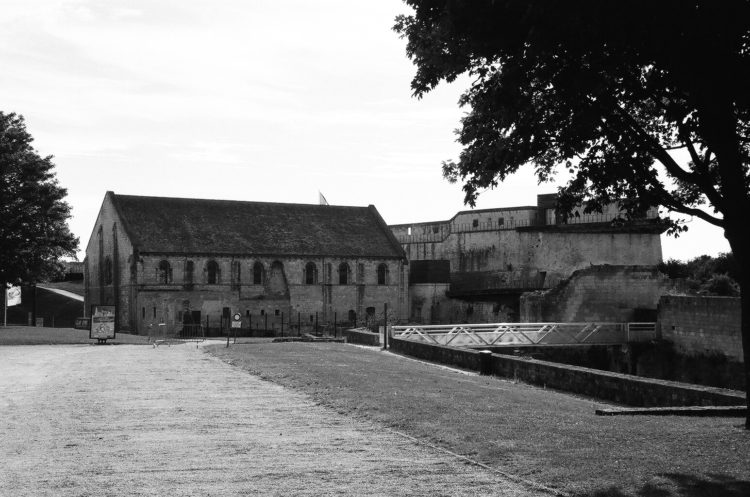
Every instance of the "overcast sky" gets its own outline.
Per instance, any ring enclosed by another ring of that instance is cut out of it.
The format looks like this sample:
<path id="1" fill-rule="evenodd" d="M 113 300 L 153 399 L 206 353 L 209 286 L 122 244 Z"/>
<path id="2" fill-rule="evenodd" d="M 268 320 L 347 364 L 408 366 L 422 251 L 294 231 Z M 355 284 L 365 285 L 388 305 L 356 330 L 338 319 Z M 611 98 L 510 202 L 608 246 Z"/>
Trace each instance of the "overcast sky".
<path id="1" fill-rule="evenodd" d="M 460 149 L 453 133 L 464 111 L 456 105 L 467 78 L 439 88 L 420 101 L 412 97 L 409 84 L 415 69 L 405 55 L 405 43 L 391 30 L 395 15 L 409 11 L 399 0 L 213 0 L 0 0 L 0 111 L 24 114 L 39 153 L 54 155 L 58 179 L 68 190 L 73 217 L 70 223 L 84 250 L 106 190 L 124 194 L 212 198 L 317 204 L 319 189 L 333 205 L 375 205 L 388 224 L 448 219 L 464 207 L 460 185 L 447 183 L 441 176 L 441 161 L 457 157 Z M 556 184 L 537 184 L 530 170 L 524 170 L 498 188 L 481 195 L 477 208 L 535 205 L 537 193 L 555 192 Z M 691 231 L 678 240 L 663 238 L 664 258 L 687 258 L 730 250 L 720 231 L 697 219 L 690 223 Z"/>

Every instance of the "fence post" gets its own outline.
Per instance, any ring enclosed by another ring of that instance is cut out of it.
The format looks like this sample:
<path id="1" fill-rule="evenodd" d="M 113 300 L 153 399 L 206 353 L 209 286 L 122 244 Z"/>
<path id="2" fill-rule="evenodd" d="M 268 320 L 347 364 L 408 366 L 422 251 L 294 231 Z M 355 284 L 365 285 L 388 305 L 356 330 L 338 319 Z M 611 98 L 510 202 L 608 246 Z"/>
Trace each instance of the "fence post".
<path id="1" fill-rule="evenodd" d="M 266 313 L 263 315 L 265 316 L 264 321 L 264 331 L 267 332 L 268 330 L 268 314 Z"/>
<path id="2" fill-rule="evenodd" d="M 209 319 L 208 313 L 206 316 L 206 333 L 210 336 Z"/>
<path id="3" fill-rule="evenodd" d="M 337 312 L 334 312 L 334 319 L 333 334 L 334 338 L 336 338 L 336 334 L 337 318 Z"/>
<path id="4" fill-rule="evenodd" d="M 388 348 L 388 330 L 387 319 L 388 307 L 387 303 L 384 303 L 384 314 L 383 337 L 383 345 L 382 349 L 385 350 Z"/>
<path id="5" fill-rule="evenodd" d="M 315 333 L 317 336 L 318 330 L 318 312 L 316 312 L 315 315 Z"/>
<path id="6" fill-rule="evenodd" d="M 284 314 L 282 311 L 281 316 L 281 337 L 285 336 L 284 335 Z"/>
<path id="7" fill-rule="evenodd" d="M 298 311 L 298 336 L 301 336 L 301 322 L 300 311 Z"/>

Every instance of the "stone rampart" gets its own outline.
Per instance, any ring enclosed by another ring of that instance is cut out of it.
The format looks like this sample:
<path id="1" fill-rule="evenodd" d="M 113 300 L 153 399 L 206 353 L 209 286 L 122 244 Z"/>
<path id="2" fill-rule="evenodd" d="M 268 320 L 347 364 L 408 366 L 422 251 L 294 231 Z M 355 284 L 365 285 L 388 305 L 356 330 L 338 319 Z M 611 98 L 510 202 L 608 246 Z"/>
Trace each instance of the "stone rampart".
<path id="1" fill-rule="evenodd" d="M 487 366 L 492 374 L 541 386 L 588 396 L 608 401 L 639 407 L 715 405 L 741 405 L 745 403 L 745 395 L 738 391 L 645 378 L 531 359 L 491 354 L 491 359 Z M 395 352 L 431 361 L 476 371 L 480 370 L 480 358 L 484 352 L 440 346 L 394 338 L 391 342 L 391 348 Z"/>
<path id="2" fill-rule="evenodd" d="M 739 298 L 724 297 L 682 296 L 665 295 L 660 298 L 658 305 L 658 326 L 662 338 L 673 343 L 678 352 L 690 355 L 702 355 L 721 354 L 732 360 L 743 362 L 740 320 L 741 309 Z"/>
<path id="3" fill-rule="evenodd" d="M 522 295 L 520 305 L 520 322 L 583 322 L 604 321 L 611 322 L 654 321 L 659 297 L 674 288 L 675 283 L 652 266 L 618 266 L 602 265 L 576 271 L 570 278 L 553 289 L 541 292 L 532 292 Z"/>

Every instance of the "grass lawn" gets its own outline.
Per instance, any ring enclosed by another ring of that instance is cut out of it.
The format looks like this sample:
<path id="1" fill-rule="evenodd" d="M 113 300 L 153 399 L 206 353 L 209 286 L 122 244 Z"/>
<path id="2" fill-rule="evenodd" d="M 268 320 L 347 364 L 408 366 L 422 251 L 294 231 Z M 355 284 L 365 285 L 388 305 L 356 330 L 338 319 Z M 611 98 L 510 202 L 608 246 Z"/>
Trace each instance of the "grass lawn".
<path id="1" fill-rule="evenodd" d="M 465 374 L 373 349 L 333 343 L 253 343 L 207 347 L 210 352 L 267 380 L 305 392 L 318 402 L 345 414 L 370 420 L 469 457 L 492 467 L 578 496 L 689 497 L 705 496 L 750 497 L 750 432 L 743 430 L 743 418 L 706 418 L 639 416 L 597 417 L 593 410 L 605 403 L 491 377 Z"/>
<path id="2" fill-rule="evenodd" d="M 96 340 L 89 339 L 89 330 L 78 330 L 70 328 L 54 328 L 32 327 L 13 326 L 5 327 L 0 326 L 0 346 L 7 345 L 44 345 L 67 344 L 88 344 L 97 343 Z M 148 344 L 148 339 L 144 336 L 133 335 L 121 333 L 117 333 L 115 340 L 108 340 L 107 343 L 116 344 Z"/>

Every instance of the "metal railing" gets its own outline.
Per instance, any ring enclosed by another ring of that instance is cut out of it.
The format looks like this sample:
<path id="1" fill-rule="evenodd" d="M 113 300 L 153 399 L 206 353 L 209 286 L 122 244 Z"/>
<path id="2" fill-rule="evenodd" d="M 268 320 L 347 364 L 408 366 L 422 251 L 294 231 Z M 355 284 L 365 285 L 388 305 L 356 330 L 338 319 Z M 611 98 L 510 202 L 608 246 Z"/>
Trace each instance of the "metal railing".
<path id="1" fill-rule="evenodd" d="M 600 322 L 598 323 L 496 323 L 478 324 L 422 325 L 392 326 L 392 336 L 396 338 L 454 347 L 487 347 L 545 345 L 618 344 L 639 341 L 647 341 L 656 338 L 656 323 L 614 323 Z"/>
<path id="2" fill-rule="evenodd" d="M 149 342 L 153 343 L 154 347 L 164 344 L 170 345 L 178 343 L 191 342 L 201 342 L 205 341 L 205 330 L 201 324 L 181 324 L 173 326 L 161 323 L 154 326 L 149 325 L 148 330 L 148 336 Z"/>

